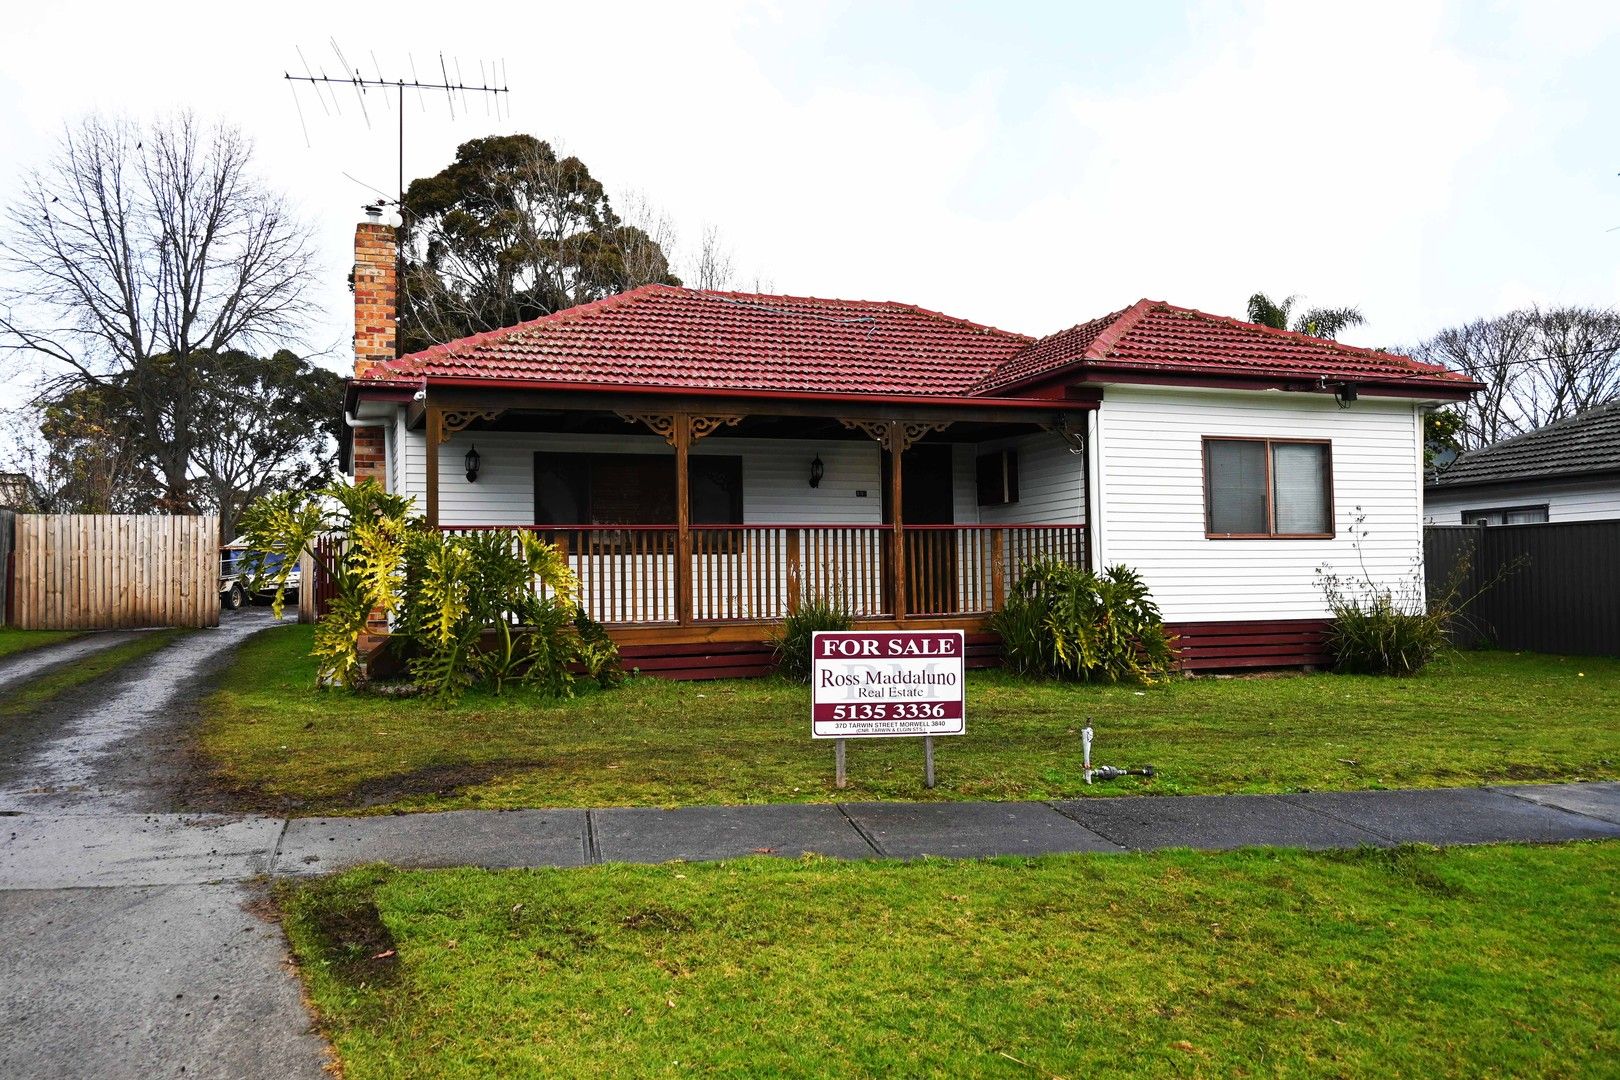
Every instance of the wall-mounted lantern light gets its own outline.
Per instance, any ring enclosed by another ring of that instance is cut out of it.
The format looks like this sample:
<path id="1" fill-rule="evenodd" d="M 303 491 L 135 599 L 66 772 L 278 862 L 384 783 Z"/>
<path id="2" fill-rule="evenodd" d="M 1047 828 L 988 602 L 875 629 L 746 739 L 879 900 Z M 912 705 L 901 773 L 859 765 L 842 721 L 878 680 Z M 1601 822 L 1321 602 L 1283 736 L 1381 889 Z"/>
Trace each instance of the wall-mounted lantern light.
<path id="1" fill-rule="evenodd" d="M 469 450 L 464 459 L 466 479 L 470 483 L 477 481 L 481 463 L 481 458 L 475 446 Z"/>
<path id="2" fill-rule="evenodd" d="M 824 467 L 818 453 L 810 465 L 809 487 L 814 488 L 818 488 L 824 475 Z"/>

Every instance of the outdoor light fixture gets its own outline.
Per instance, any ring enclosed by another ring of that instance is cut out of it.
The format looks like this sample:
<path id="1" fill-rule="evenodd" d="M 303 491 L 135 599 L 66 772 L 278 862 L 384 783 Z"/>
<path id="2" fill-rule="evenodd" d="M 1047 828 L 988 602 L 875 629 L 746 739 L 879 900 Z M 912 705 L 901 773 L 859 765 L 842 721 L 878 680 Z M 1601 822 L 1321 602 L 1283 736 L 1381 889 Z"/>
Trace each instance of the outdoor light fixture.
<path id="1" fill-rule="evenodd" d="M 818 453 L 810 465 L 809 487 L 814 488 L 818 488 L 823 477 L 825 469 Z"/>
<path id="2" fill-rule="evenodd" d="M 466 478 L 469 483 L 476 482 L 480 471 L 481 458 L 475 446 L 466 454 L 464 461 Z"/>

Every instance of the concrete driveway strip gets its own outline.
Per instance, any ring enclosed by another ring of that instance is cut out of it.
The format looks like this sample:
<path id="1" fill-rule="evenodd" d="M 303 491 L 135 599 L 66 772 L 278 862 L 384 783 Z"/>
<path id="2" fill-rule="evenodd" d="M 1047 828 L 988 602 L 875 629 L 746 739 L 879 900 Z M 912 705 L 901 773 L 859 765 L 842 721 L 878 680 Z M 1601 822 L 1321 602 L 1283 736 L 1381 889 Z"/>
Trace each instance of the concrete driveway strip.
<path id="1" fill-rule="evenodd" d="M 591 821 L 595 846 L 602 861 L 659 862 L 680 859 L 693 861 L 744 857 L 753 854 L 775 854 L 794 858 L 807 852 L 843 858 L 871 857 L 875 852 L 837 807 L 823 804 L 688 807 L 675 810 L 636 808 L 592 810 Z"/>
<path id="2" fill-rule="evenodd" d="M 1506 842 L 1546 842 L 1620 837 L 1620 825 L 1483 788 L 1329 792 L 1279 796 L 1284 800 L 1365 829 L 1393 841 L 1446 845 Z"/>
<path id="3" fill-rule="evenodd" d="M 884 854 L 904 859 L 927 855 L 960 858 L 1102 851 L 1117 852 L 1120 847 L 1042 802 L 1019 803 L 945 803 L 923 804 L 887 803 L 845 804 L 844 809 Z"/>
<path id="4" fill-rule="evenodd" d="M 70 816 L 0 815 L 0 889 L 40 889 L 179 884 L 245 880 L 268 872 L 282 824 L 279 819 L 170 815 L 120 815 Z"/>
<path id="5" fill-rule="evenodd" d="M 325 1076 L 326 1049 L 304 1009 L 296 979 L 287 965 L 280 929 L 243 909 L 254 895 L 241 885 L 181 885 L 34 891 L 0 889 L 0 971 L 0 1012 L 6 1036 L 0 1040 L 0 1076 L 41 1080 L 96 1077 L 100 1080 L 139 1080 L 175 1076 L 252 1080 L 314 1080 Z"/>
<path id="6" fill-rule="evenodd" d="M 1171 847 L 1190 847 L 1209 850 L 1221 850 L 1249 846 L 1293 846 L 1319 849 L 1352 847 L 1383 842 L 1380 836 L 1348 822 L 1335 820 L 1272 796 L 1108 797 L 1072 800 L 1056 803 L 1063 813 L 1126 848 L 1141 850 Z"/>
<path id="7" fill-rule="evenodd" d="M 521 811 L 456 811 L 367 818 L 294 819 L 289 822 L 275 861 L 274 872 L 287 875 L 319 875 L 367 862 L 380 861 L 403 867 L 479 866 L 483 867 L 580 866 L 589 861 L 586 842 L 586 811 L 565 809 Z"/>
<path id="8" fill-rule="evenodd" d="M 93 808 L 107 812 L 172 809 L 167 790 L 149 788 L 151 774 L 176 765 L 171 759 L 184 721 L 184 708 L 211 688 L 211 675 L 229 660 L 236 645 L 249 636 L 275 624 L 268 611 L 248 611 L 223 620 L 218 628 L 199 630 L 179 638 L 112 683 L 111 694 L 67 711 L 43 739 L 13 761 L 0 763 L 0 808 L 37 811 Z"/>
<path id="9" fill-rule="evenodd" d="M 0 693 L 4 693 L 50 670 L 120 645 L 152 631 L 110 631 L 91 633 L 56 644 L 30 649 L 0 660 Z"/>

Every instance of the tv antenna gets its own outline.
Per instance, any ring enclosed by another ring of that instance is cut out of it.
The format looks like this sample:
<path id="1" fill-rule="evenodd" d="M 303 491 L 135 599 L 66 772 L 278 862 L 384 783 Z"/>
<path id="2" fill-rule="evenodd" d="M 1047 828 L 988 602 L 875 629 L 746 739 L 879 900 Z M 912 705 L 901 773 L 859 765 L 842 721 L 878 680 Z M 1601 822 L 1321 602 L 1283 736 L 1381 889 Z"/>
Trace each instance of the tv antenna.
<path id="1" fill-rule="evenodd" d="M 384 78 L 374 52 L 370 53 L 375 76 L 366 76 L 358 67 L 350 63 L 334 37 L 328 41 L 342 74 L 330 75 L 318 64 L 312 67 L 299 47 L 298 54 L 305 74 L 299 75 L 284 71 L 284 80 L 292 87 L 295 103 L 308 146 L 309 137 L 296 84 L 310 84 L 326 115 L 343 115 L 336 87 L 351 86 L 368 129 L 372 120 L 366 100 L 374 90 L 373 107 L 379 100 L 386 110 L 397 112 L 398 209 L 403 223 L 405 115 L 405 92 L 415 89 L 421 111 L 425 113 L 428 96 L 444 93 L 452 121 L 456 118 L 458 97 L 462 115 L 469 114 L 468 95 L 483 95 L 487 116 L 493 104 L 494 116 L 499 120 L 503 104 L 510 118 L 509 90 L 505 76 L 505 61 L 479 60 L 479 82 L 470 84 L 464 80 L 459 59 L 447 60 L 442 52 L 437 55 L 442 81 L 422 81 L 417 75 L 413 56 L 408 54 L 410 77 Z"/>

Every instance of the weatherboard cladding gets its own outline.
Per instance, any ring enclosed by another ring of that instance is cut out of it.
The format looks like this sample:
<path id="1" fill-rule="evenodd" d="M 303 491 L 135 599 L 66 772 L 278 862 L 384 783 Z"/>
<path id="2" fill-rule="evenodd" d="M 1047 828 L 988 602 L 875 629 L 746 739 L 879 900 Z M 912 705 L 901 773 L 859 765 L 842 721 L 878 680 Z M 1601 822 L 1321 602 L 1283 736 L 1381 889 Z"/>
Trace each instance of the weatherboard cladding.
<path id="1" fill-rule="evenodd" d="M 1411 382 L 1416 397 L 1427 387 L 1473 388 L 1465 377 L 1400 356 L 1361 349 L 1147 300 L 1039 340 L 905 304 L 720 292 L 651 284 L 610 298 L 404 356 L 362 376 L 362 381 L 415 377 L 729 391 L 930 395 L 1006 395 L 1013 388 L 1080 368 L 1180 375 L 1192 379 L 1224 375 Z"/>
<path id="2" fill-rule="evenodd" d="M 1578 415 L 1460 456 L 1440 474 L 1433 486 L 1440 488 L 1497 483 L 1511 480 L 1615 472 L 1620 472 L 1620 401 L 1586 410 Z"/>

